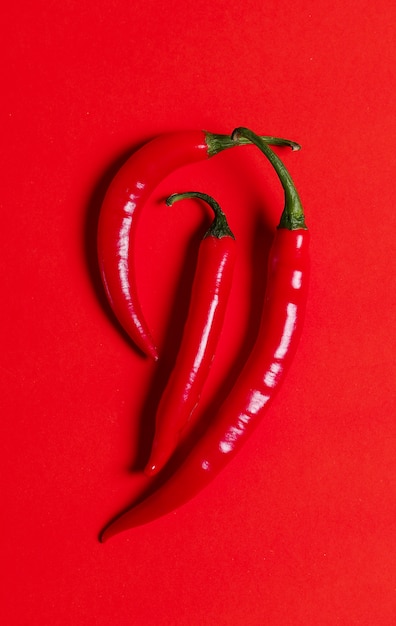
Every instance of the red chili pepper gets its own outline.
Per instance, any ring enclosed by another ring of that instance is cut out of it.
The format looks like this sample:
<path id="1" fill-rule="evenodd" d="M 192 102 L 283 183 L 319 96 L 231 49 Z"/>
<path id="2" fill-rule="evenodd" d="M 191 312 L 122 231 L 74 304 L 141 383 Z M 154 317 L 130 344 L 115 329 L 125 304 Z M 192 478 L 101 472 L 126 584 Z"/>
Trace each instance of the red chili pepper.
<path id="1" fill-rule="evenodd" d="M 187 192 L 170 196 L 166 202 L 170 205 L 182 199 L 195 197 L 208 202 L 215 214 L 214 221 L 201 242 L 188 313 L 181 343 L 174 368 L 160 401 L 156 417 L 156 430 L 151 455 L 145 470 L 146 475 L 155 475 L 169 459 L 179 440 L 181 431 L 188 421 L 199 400 L 205 382 L 212 364 L 222 328 L 231 285 L 236 253 L 235 238 L 228 225 L 226 217 L 217 202 L 210 196 L 197 192 Z"/>
<path id="2" fill-rule="evenodd" d="M 174 170 L 184 165 L 205 160 L 230 147 L 249 142 L 244 137 L 232 142 L 229 136 L 193 130 L 163 134 L 147 143 L 133 154 L 120 169 L 112 181 L 104 199 L 99 217 L 97 246 L 100 271 L 107 296 L 113 310 L 121 325 L 133 341 L 145 354 L 157 359 L 158 355 L 157 348 L 146 324 L 138 297 L 133 256 L 133 248 L 138 217 L 144 204 L 160 181 Z M 288 145 L 297 150 L 298 145 L 290 141 L 266 136 L 263 140 L 273 145 Z"/>
<path id="3" fill-rule="evenodd" d="M 254 347 L 238 380 L 213 421 L 184 462 L 168 480 L 150 496 L 120 516 L 104 529 L 100 538 L 104 542 L 115 534 L 149 522 L 172 511 L 192 498 L 214 479 L 240 449 L 262 418 L 281 383 L 290 364 L 301 333 L 307 296 L 309 262 L 308 255 L 309 234 L 306 228 L 302 206 L 297 191 L 289 174 L 278 156 L 256 135 L 247 129 L 239 128 L 234 131 L 233 137 L 245 137 L 257 145 L 268 158 L 277 173 L 285 192 L 285 206 L 273 243 L 269 258 L 266 293 L 259 333 Z"/>

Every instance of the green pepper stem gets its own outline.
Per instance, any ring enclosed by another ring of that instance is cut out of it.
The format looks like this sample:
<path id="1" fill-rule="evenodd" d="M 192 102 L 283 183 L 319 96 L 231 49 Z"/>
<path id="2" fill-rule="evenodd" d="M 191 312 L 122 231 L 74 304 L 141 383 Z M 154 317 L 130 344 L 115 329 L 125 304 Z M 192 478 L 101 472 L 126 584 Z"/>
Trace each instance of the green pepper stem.
<path id="1" fill-rule="evenodd" d="M 191 192 L 177 193 L 173 194 L 166 199 L 166 204 L 171 207 L 176 202 L 184 199 L 195 198 L 202 200 L 208 204 L 212 209 L 214 213 L 214 219 L 208 231 L 205 233 L 204 238 L 209 237 L 214 237 L 219 239 L 227 236 L 236 239 L 229 226 L 225 215 L 220 206 L 214 198 L 207 194 L 194 191 L 189 191 Z"/>
<path id="2" fill-rule="evenodd" d="M 240 127 L 235 129 L 230 137 L 239 143 L 242 137 L 254 144 L 259 148 L 268 159 L 276 172 L 284 190 L 285 198 L 285 205 L 283 210 L 278 228 L 285 228 L 290 230 L 307 229 L 302 204 L 299 195 L 292 179 L 288 171 L 281 160 L 273 151 L 262 138 L 247 128 Z"/>
<path id="3" fill-rule="evenodd" d="M 233 138 L 228 135 L 216 134 L 205 131 L 205 135 L 208 152 L 210 157 L 215 155 L 222 151 L 235 146 L 236 145 L 243 145 L 251 143 L 251 140 L 241 135 L 239 138 Z M 295 142 L 287 139 L 270 136 L 261 136 L 261 140 L 267 144 L 275 146 L 284 146 L 289 147 L 294 151 L 300 150 L 301 146 Z"/>

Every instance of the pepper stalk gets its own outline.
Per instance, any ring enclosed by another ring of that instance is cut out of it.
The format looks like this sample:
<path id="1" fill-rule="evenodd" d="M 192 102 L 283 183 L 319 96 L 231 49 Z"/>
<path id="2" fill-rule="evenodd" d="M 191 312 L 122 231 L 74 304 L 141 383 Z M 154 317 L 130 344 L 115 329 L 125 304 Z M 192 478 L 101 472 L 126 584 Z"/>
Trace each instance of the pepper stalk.
<path id="1" fill-rule="evenodd" d="M 211 236 L 219 239 L 223 237 L 228 236 L 234 239 L 236 239 L 229 226 L 225 215 L 220 206 L 214 198 L 207 194 L 201 192 L 189 191 L 190 192 L 178 193 L 174 193 L 166 199 L 166 204 L 171 207 L 173 203 L 184 199 L 195 198 L 199 199 L 207 203 L 213 211 L 214 215 L 214 219 L 209 229 L 203 237 L 206 238 Z"/>
<path id="2" fill-rule="evenodd" d="M 251 140 L 241 134 L 241 135 L 237 137 L 221 134 L 212 133 L 204 131 L 208 154 L 210 157 L 215 155 L 222 151 L 235 146 L 236 144 L 241 145 L 249 144 Z M 294 151 L 300 150 L 301 146 L 297 143 L 291 140 L 283 138 L 271 136 L 260 136 L 260 139 L 266 144 L 280 146 L 285 146 L 289 147 Z"/>
<path id="3" fill-rule="evenodd" d="M 285 196 L 285 205 L 283 210 L 278 228 L 284 228 L 290 230 L 307 229 L 303 208 L 300 198 L 294 183 L 288 171 L 282 161 L 273 151 L 261 137 L 249 129 L 242 127 L 238 127 L 232 132 L 231 139 L 240 143 L 241 137 L 256 145 L 268 159 L 276 172 L 283 188 Z"/>

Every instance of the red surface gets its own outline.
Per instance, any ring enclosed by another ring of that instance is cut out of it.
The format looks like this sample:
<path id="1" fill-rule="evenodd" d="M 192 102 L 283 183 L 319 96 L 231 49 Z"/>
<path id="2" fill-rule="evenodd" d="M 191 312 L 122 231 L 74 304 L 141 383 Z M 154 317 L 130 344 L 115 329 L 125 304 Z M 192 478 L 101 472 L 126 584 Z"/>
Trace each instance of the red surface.
<path id="1" fill-rule="evenodd" d="M 396 170 L 395 77 L 395 9 L 389 1 L 256 3 L 197 0 L 190 2 L 28 2 L 3 7 L 0 40 L 2 64 L 1 133 L 2 284 L 1 367 L 1 623 L 11 626 L 63 625 L 310 626 L 390 626 L 396 623 L 396 562 L 395 287 L 395 219 L 393 182 Z M 198 241 L 211 216 L 196 202 L 167 208 L 161 200 L 170 193 L 193 188 L 213 194 L 223 206 L 239 242 L 239 258 L 224 335 L 205 398 L 208 402 L 252 339 L 262 292 L 261 271 L 283 199 L 273 171 L 253 147 L 240 148 L 170 176 L 161 184 L 141 220 L 137 256 L 139 287 L 147 318 L 163 352 L 162 364 L 154 365 L 133 350 L 111 317 L 99 282 L 95 256 L 95 229 L 101 198 L 116 169 L 131 150 L 162 131 L 202 127 L 214 132 L 229 132 L 238 125 L 300 141 L 301 153 L 281 152 L 301 193 L 312 234 L 312 271 L 309 305 L 302 343 L 285 384 L 261 427 L 228 469 L 202 495 L 172 515 L 99 545 L 98 530 L 148 483 L 140 471 L 147 458 L 155 406 L 179 337 Z"/>

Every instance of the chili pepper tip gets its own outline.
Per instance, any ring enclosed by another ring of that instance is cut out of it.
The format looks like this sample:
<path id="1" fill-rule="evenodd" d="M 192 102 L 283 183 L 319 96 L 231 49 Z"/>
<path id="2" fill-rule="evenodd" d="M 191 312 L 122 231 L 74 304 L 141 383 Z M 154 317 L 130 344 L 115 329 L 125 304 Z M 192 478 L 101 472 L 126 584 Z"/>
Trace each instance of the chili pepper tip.
<path id="1" fill-rule="evenodd" d="M 106 535 L 106 533 L 108 526 L 107 526 L 101 530 L 98 536 L 98 540 L 100 543 L 104 543 L 106 542 L 108 538 Z"/>

